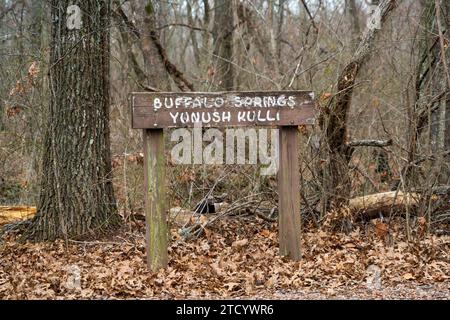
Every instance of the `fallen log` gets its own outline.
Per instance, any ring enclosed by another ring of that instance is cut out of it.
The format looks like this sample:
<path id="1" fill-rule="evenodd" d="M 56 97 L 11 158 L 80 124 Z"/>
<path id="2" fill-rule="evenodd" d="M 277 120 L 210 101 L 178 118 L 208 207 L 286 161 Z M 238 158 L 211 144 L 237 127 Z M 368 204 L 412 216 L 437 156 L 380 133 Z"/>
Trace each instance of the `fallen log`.
<path id="1" fill-rule="evenodd" d="M 409 206 L 413 208 L 417 207 L 421 198 L 421 194 L 417 192 L 406 193 L 399 191 L 391 191 L 387 192 L 373 194 L 352 198 L 349 202 L 349 208 L 352 213 L 356 215 L 361 215 L 357 218 L 366 218 L 370 219 L 379 217 L 381 214 L 385 215 L 395 211 L 402 210 Z M 432 199 L 435 200 L 439 199 L 439 196 L 433 194 Z"/>
<path id="2" fill-rule="evenodd" d="M 0 206 L 0 225 L 1 225 L 17 221 L 24 220 L 31 218 L 35 215 L 36 211 L 36 207 L 22 206 Z"/>

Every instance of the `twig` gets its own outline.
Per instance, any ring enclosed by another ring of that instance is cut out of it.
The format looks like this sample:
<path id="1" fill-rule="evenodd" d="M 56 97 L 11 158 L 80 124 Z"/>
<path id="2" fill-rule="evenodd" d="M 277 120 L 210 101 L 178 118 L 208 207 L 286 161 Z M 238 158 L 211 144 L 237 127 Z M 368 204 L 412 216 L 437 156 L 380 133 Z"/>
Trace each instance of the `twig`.
<path id="1" fill-rule="evenodd" d="M 171 24 L 166 24 L 156 28 L 156 30 L 160 30 L 166 28 L 176 26 L 181 27 L 185 27 L 195 31 L 207 32 L 212 34 L 212 32 L 210 30 L 203 28 L 192 26 L 188 24 L 182 23 L 169 23 Z"/>
<path id="2" fill-rule="evenodd" d="M 84 241 L 68 239 L 67 241 L 70 242 L 78 244 L 89 245 L 120 245 L 131 244 L 133 243 L 127 242 L 110 242 L 92 241 Z"/>
<path id="3" fill-rule="evenodd" d="M 417 165 L 427 160 L 435 161 L 437 157 L 445 157 L 450 156 L 450 150 L 447 150 L 443 152 L 442 153 L 437 155 L 433 155 L 425 156 L 415 160 L 412 164 L 413 166 L 416 165 Z"/>
<path id="4" fill-rule="evenodd" d="M 316 33 L 318 32 L 318 28 L 315 23 L 314 18 L 311 13 L 305 1 L 306 0 L 301 0 L 302 4 L 305 9 L 305 10 L 307 13 L 313 27 L 316 31 Z"/>

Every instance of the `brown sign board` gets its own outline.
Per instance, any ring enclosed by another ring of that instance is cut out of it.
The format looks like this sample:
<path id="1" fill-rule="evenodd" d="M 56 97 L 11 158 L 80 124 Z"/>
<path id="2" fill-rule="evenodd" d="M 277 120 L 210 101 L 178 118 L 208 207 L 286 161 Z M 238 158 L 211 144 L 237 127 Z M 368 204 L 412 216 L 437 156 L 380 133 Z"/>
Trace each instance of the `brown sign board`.
<path id="1" fill-rule="evenodd" d="M 184 127 L 193 127 L 198 122 L 204 127 L 253 126 L 289 126 L 307 124 L 314 124 L 315 111 L 314 106 L 314 93 L 310 91 L 254 91 L 250 92 L 214 92 L 210 93 L 192 92 L 180 93 L 158 92 L 132 93 L 130 99 L 132 111 L 132 128 L 137 129 L 150 129 Z"/>
<path id="2" fill-rule="evenodd" d="M 157 92 L 151 93 L 132 93 L 130 97 L 132 112 L 132 128 L 143 129 L 144 155 L 145 212 L 146 218 L 147 263 L 150 270 L 156 271 L 168 264 L 168 228 L 166 214 L 165 183 L 164 128 L 193 127 L 200 122 L 203 127 L 254 126 L 279 126 L 279 169 L 278 174 L 280 254 L 298 261 L 301 257 L 301 244 L 300 237 L 301 229 L 299 160 L 299 130 L 294 126 L 314 124 L 315 112 L 313 91 L 260 91 L 258 92 L 225 92 L 203 93 L 196 92 L 182 93 Z"/>

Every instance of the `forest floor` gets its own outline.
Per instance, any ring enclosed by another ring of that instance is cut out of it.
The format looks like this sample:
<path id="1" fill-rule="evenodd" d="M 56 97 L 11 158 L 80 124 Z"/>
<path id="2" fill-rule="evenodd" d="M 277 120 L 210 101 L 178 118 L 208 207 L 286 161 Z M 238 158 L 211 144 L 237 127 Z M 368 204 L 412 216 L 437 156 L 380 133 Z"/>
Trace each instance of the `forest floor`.
<path id="1" fill-rule="evenodd" d="M 186 241 L 179 236 L 177 225 L 172 226 L 168 268 L 154 273 L 147 271 L 145 263 L 144 221 L 129 221 L 118 232 L 100 239 L 86 239 L 82 241 L 58 241 L 51 243 L 18 243 L 15 234 L 4 235 L 0 243 L 0 299 L 222 299 L 246 298 L 251 299 L 450 299 L 450 236 L 416 235 L 417 241 L 406 242 L 401 222 L 393 223 L 385 235 L 374 231 L 370 224 L 357 226 L 351 233 L 341 233 L 305 227 L 302 238 L 303 256 L 301 262 L 293 262 L 278 256 L 277 224 L 254 217 L 238 218 L 234 217 L 219 220 L 207 228 L 199 238 Z"/>

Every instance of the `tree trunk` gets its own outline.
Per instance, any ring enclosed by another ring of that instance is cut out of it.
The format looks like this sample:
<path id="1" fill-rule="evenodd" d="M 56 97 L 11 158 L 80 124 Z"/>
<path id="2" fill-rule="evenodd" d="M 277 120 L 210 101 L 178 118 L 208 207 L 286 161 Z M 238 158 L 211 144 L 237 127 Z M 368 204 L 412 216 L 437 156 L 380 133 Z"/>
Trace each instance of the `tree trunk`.
<path id="1" fill-rule="evenodd" d="M 198 67 L 201 65 L 200 50 L 199 45 L 197 39 L 196 31 L 195 31 L 191 29 L 189 34 L 191 42 L 192 49 L 196 67 Z M 189 25 L 194 26 L 195 26 L 195 22 L 196 20 L 194 16 L 192 11 L 192 7 L 190 1 L 188 1 L 186 5 L 187 5 L 187 17 Z"/>
<path id="2" fill-rule="evenodd" d="M 352 148 L 346 144 L 347 124 L 348 112 L 350 108 L 352 95 L 355 83 L 360 70 L 371 54 L 371 51 L 375 41 L 375 37 L 379 30 L 368 28 L 365 32 L 351 60 L 340 74 L 337 85 L 337 92 L 331 101 L 320 122 L 326 134 L 328 146 L 329 166 L 323 171 L 325 188 L 328 197 L 324 207 L 328 208 L 331 206 L 338 207 L 347 202 L 350 196 L 351 184 L 348 165 L 352 154 Z M 395 8 L 396 4 L 395 0 L 383 0 L 380 4 L 380 17 L 382 22 L 386 19 L 391 11 Z"/>
<path id="3" fill-rule="evenodd" d="M 109 32 L 110 0 L 86 0 L 78 2 L 82 16 L 82 27 L 70 30 L 66 24 L 68 17 L 66 8 L 74 2 L 67 0 L 51 0 L 52 40 L 50 51 L 50 89 L 51 93 L 49 119 L 45 141 L 41 182 L 41 190 L 37 214 L 25 234 L 26 238 L 33 240 L 52 240 L 58 238 L 76 238 L 92 234 L 117 225 L 119 221 L 111 179 L 112 174 L 110 154 L 109 117 L 110 90 L 109 85 L 109 65 L 110 43 Z"/>
<path id="4" fill-rule="evenodd" d="M 407 184 L 412 186 L 418 183 L 415 165 L 411 165 L 416 159 L 419 139 L 425 128 L 429 127 L 431 152 L 436 155 L 443 155 L 450 147 L 449 135 L 450 131 L 449 116 L 450 110 L 449 89 L 449 80 L 448 75 L 450 71 L 444 60 L 449 61 L 450 57 L 450 51 L 442 48 L 440 34 L 444 37 L 448 36 L 449 27 L 449 16 L 450 4 L 446 1 L 429 1 L 424 3 L 423 13 L 421 19 L 420 54 L 416 78 L 416 100 L 413 109 L 413 116 L 408 149 L 408 164 L 404 170 Z M 446 167 L 442 158 L 438 157 L 435 162 L 435 166 L 439 166 L 439 183 L 448 183 L 450 168 Z M 439 20 L 436 12 L 440 12 Z"/>
<path id="5" fill-rule="evenodd" d="M 448 50 L 448 36 L 450 28 L 450 5 L 449 1 L 435 0 L 436 8 L 435 7 L 436 21 L 436 30 L 432 33 L 438 35 L 438 40 L 439 46 L 437 46 L 438 54 L 440 61 L 437 67 L 436 73 L 438 76 L 434 77 L 432 86 L 433 94 L 437 95 L 441 95 L 438 105 L 437 110 L 432 114 L 433 120 L 432 132 L 434 133 L 433 138 L 435 148 L 434 153 L 441 154 L 450 149 L 450 75 L 449 63 L 450 59 L 450 50 Z M 449 182 L 450 174 L 450 167 L 448 163 L 444 162 L 445 157 L 439 156 L 437 164 L 440 168 L 439 182 L 445 184 Z"/>
<path id="6" fill-rule="evenodd" d="M 232 90 L 234 87 L 233 56 L 233 40 L 234 18 L 233 1 L 227 0 L 215 0 L 213 33 L 214 37 L 214 49 L 215 71 L 215 80 L 214 82 L 217 89 L 222 90 Z"/>
<path id="7" fill-rule="evenodd" d="M 351 20 L 352 32 L 353 35 L 352 40 L 352 48 L 354 45 L 355 47 L 358 42 L 360 34 L 360 25 L 359 20 L 358 13 L 355 0 L 347 0 L 346 4 L 346 8 L 348 13 L 349 19 Z"/>

